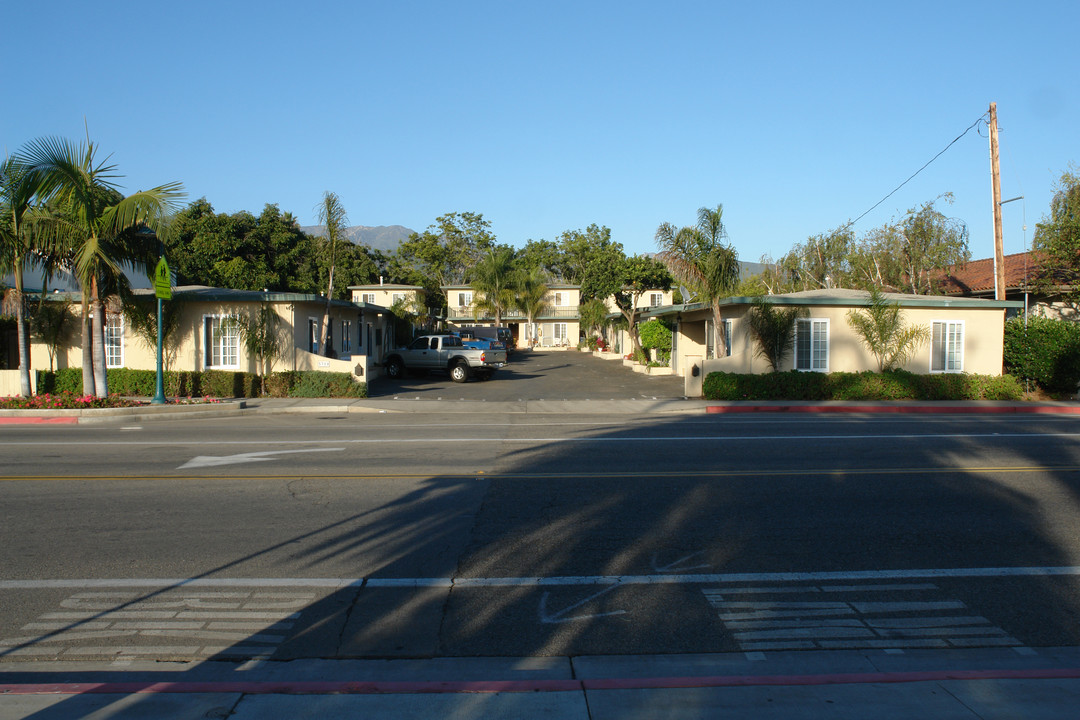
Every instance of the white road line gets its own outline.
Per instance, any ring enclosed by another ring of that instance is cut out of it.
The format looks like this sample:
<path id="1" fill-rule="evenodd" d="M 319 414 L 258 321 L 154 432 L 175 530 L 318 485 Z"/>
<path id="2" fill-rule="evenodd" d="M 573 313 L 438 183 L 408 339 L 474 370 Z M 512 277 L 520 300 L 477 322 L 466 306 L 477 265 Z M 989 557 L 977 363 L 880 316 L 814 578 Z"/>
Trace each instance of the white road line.
<path id="1" fill-rule="evenodd" d="M 581 586 L 598 585 L 674 585 L 697 584 L 722 585 L 760 583 L 810 583 L 955 578 L 993 578 L 1080 576 L 1080 566 L 1036 566 L 1032 567 L 1000 567 L 801 572 L 782 572 L 683 574 L 526 577 L 412 578 L 95 578 L 0 580 L 0 591 L 17 590 L 135 588 L 186 590 L 190 588 L 220 587 L 313 588 L 335 589 L 358 588 L 454 587 L 458 588 L 481 587 Z"/>

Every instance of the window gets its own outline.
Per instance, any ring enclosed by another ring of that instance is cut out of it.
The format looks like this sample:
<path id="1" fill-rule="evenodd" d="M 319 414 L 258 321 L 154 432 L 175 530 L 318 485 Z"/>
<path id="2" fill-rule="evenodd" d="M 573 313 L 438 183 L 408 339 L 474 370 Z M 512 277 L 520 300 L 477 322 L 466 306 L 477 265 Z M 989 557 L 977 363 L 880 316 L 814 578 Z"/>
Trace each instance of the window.
<path id="1" fill-rule="evenodd" d="M 400 302 L 403 303 L 405 302 L 405 293 L 392 293 L 392 305 Z"/>
<path id="2" fill-rule="evenodd" d="M 460 292 L 458 295 L 458 307 L 469 307 L 472 303 L 472 292 Z"/>
<path id="3" fill-rule="evenodd" d="M 724 352 L 723 356 L 726 357 L 731 356 L 732 352 L 732 320 L 721 320 L 724 332 Z"/>
<path id="4" fill-rule="evenodd" d="M 795 370 L 828 372 L 828 345 L 829 323 L 827 319 L 801 319 L 796 321 L 795 336 Z"/>
<path id="5" fill-rule="evenodd" d="M 565 298 L 564 293 L 560 292 L 555 292 L 554 295 L 555 300 L 554 303 L 557 306 L 563 306 L 565 303 Z"/>
<path id="6" fill-rule="evenodd" d="M 352 350 L 351 320 L 343 320 L 341 324 L 341 348 L 343 353 L 351 354 Z"/>
<path id="7" fill-rule="evenodd" d="M 962 321 L 935 321 L 932 325 L 932 343 L 930 372 L 935 373 L 963 372 L 963 364 L 964 326 Z"/>
<path id="8" fill-rule="evenodd" d="M 124 360 L 123 347 L 124 324 L 122 315 L 112 315 L 106 314 L 105 337 L 106 368 L 113 368 L 123 367 Z"/>
<path id="9" fill-rule="evenodd" d="M 664 298 L 662 293 L 651 293 L 650 296 L 650 303 L 649 303 L 651 307 L 658 307 L 663 305 Z"/>
<path id="10" fill-rule="evenodd" d="M 553 323 L 553 339 L 556 344 L 564 343 L 567 339 L 567 323 Z"/>
<path id="11" fill-rule="evenodd" d="M 376 297 L 374 293 L 363 293 L 361 297 L 362 298 L 362 302 L 366 303 L 375 304 L 376 300 Z"/>
<path id="12" fill-rule="evenodd" d="M 239 334 L 236 318 L 231 316 L 204 316 L 205 368 L 239 368 Z"/>
<path id="13" fill-rule="evenodd" d="M 319 355 L 319 321 L 313 318 L 309 318 L 309 330 L 308 334 L 309 338 L 309 346 L 308 350 L 313 354 Z"/>

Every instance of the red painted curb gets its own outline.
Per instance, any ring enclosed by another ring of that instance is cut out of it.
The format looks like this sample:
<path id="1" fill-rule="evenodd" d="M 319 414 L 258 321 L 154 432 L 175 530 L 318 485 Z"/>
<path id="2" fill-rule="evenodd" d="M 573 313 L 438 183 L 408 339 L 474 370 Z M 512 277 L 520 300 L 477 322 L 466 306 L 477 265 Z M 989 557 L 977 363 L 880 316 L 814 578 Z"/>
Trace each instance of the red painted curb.
<path id="1" fill-rule="evenodd" d="M 23 424 L 78 424 L 79 417 L 58 417 L 30 416 L 28 417 L 0 417 L 0 424 L 4 425 Z"/>
<path id="2" fill-rule="evenodd" d="M 888 414 L 914 413 L 925 414 L 1004 414 L 1012 413 L 1035 414 L 1080 414 L 1080 407 L 1015 406 L 995 407 L 969 407 L 917 405 L 909 406 L 861 406 L 839 405 L 779 405 L 775 406 L 755 405 L 741 405 L 737 406 L 706 406 L 706 414 L 761 413 L 853 413 Z"/>
<path id="3" fill-rule="evenodd" d="M 69 683 L 0 684 L 0 695 L 157 694 L 234 693 L 254 695 L 277 694 L 464 694 L 544 692 L 574 692 L 608 690 L 671 689 L 769 686 L 817 686 L 851 684 L 884 684 L 951 681 L 1080 679 L 1080 668 L 1044 668 L 1020 670 L 971 670 L 785 675 L 583 679 L 577 680 L 453 681 L 438 682 L 408 681 L 273 681 Z"/>

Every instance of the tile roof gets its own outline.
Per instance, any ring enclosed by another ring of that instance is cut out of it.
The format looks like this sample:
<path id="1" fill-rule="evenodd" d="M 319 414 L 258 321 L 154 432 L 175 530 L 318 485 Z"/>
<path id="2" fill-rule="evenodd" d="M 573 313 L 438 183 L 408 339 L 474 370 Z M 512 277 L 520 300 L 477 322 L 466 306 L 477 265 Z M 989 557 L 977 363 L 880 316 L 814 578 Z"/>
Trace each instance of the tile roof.
<path id="1" fill-rule="evenodd" d="M 994 267 L 994 258 L 967 261 L 963 266 L 952 266 L 945 271 L 945 276 L 941 281 L 941 293 L 948 295 L 963 295 L 993 292 L 995 288 Z M 1023 288 L 1032 281 L 1040 265 L 1038 255 L 1029 252 L 1004 255 L 1004 279 L 1006 289 L 1014 289 Z"/>

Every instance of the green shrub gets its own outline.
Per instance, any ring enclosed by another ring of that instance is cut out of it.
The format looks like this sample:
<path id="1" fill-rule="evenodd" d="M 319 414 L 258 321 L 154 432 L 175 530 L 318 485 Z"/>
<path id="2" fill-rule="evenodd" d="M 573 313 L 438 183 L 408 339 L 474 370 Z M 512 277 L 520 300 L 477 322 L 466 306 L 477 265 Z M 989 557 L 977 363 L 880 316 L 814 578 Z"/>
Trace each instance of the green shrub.
<path id="1" fill-rule="evenodd" d="M 367 396 L 367 388 L 366 383 L 359 383 L 353 380 L 349 373 L 333 372 L 305 371 L 296 373 L 297 378 L 289 393 L 290 397 L 318 398 L 335 397 L 363 398 Z"/>
<path id="2" fill-rule="evenodd" d="M 290 396 L 290 392 L 298 380 L 299 373 L 295 371 L 281 371 L 270 374 L 266 379 L 266 397 L 282 398 Z"/>
<path id="3" fill-rule="evenodd" d="M 703 384 L 704 399 L 729 401 L 752 400 L 822 401 L 964 400 L 1020 400 L 1023 396 L 1023 389 L 1016 377 L 961 374 L 919 375 L 905 371 L 896 370 L 882 373 L 871 372 L 849 373 L 812 373 L 792 371 L 780 373 L 752 374 L 709 373 Z"/>
<path id="4" fill-rule="evenodd" d="M 1026 326 L 1022 317 L 1009 319 L 1005 324 L 1004 343 L 1004 361 L 1005 371 L 1052 394 L 1070 396 L 1076 393 L 1080 377 L 1080 323 L 1037 317 L 1029 317 Z"/>

